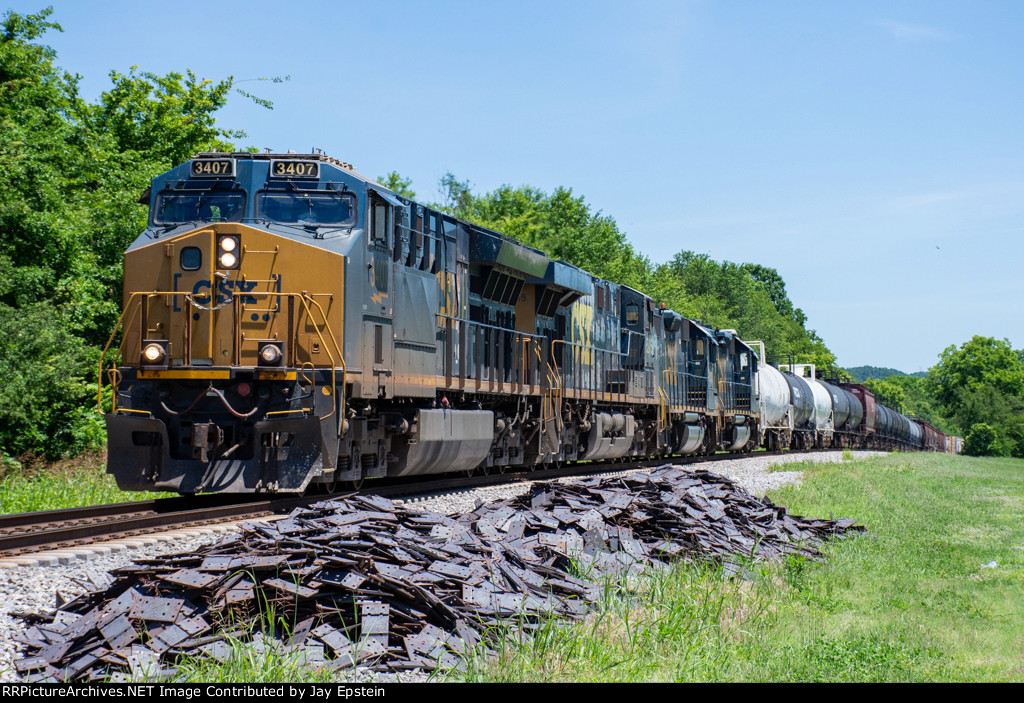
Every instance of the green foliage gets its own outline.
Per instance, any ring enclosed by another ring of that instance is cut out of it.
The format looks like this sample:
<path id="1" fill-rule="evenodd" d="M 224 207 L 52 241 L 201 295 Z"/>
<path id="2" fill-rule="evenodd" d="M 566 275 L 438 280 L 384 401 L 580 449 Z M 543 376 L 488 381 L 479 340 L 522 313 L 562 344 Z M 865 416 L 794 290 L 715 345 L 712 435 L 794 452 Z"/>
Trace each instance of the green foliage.
<path id="1" fill-rule="evenodd" d="M 883 379 L 891 386 L 898 387 L 902 393 L 903 412 L 908 415 L 926 421 L 940 431 L 949 434 L 955 434 L 959 431 L 941 411 L 930 391 L 925 378 L 916 376 L 893 375 Z"/>
<path id="2" fill-rule="evenodd" d="M 797 363 L 813 363 L 822 368 L 835 367 L 835 357 L 814 331 L 803 328 L 804 316 L 789 303 L 782 280 L 774 269 L 748 264 L 739 265 L 728 261 L 716 262 L 706 255 L 683 250 L 661 269 L 664 275 L 658 279 L 669 281 L 669 288 L 660 292 L 669 306 L 710 326 L 737 329 L 742 339 L 765 341 L 770 356 L 792 356 Z"/>
<path id="3" fill-rule="evenodd" d="M 1024 366 L 1017 352 L 1012 349 L 1008 340 L 1000 341 L 990 337 L 974 336 L 971 340 L 958 347 L 949 346 L 941 353 L 939 363 L 930 370 L 929 380 L 938 401 L 950 409 L 958 404 L 958 394 L 964 390 L 976 390 L 990 388 L 1009 396 L 1021 396 L 1024 392 Z"/>
<path id="4" fill-rule="evenodd" d="M 411 188 L 412 181 L 408 178 L 403 178 L 398 172 L 393 170 L 385 176 L 381 176 L 377 178 L 377 182 L 392 191 L 404 197 L 415 200 L 416 194 Z"/>
<path id="5" fill-rule="evenodd" d="M 802 327 L 806 321 L 806 317 L 802 310 L 794 307 L 785 290 L 785 284 L 781 276 L 776 269 L 756 264 L 742 264 L 743 269 L 749 273 L 751 277 L 769 296 L 778 313 L 784 317 L 793 319 Z"/>
<path id="6" fill-rule="evenodd" d="M 436 206 L 441 209 L 460 218 L 469 219 L 474 206 L 474 197 L 471 192 L 471 183 L 467 181 L 459 181 L 452 173 L 448 172 L 439 180 L 439 189 L 443 196 L 444 201 Z"/>
<path id="7" fill-rule="evenodd" d="M 977 423 L 972 425 L 964 441 L 963 453 L 973 456 L 1002 456 L 1007 454 L 1005 444 L 997 429 L 986 423 Z"/>
<path id="8" fill-rule="evenodd" d="M 53 459 L 66 454 L 102 446 L 104 439 L 103 419 L 94 411 L 94 388 L 84 382 L 93 373 L 99 353 L 72 334 L 65 318 L 47 302 L 37 302 L 18 310 L 0 303 L 0 376 L 5 380 L 0 389 L 0 447 L 9 454 L 39 453 Z"/>
<path id="9" fill-rule="evenodd" d="M 875 395 L 877 400 L 888 407 L 902 413 L 907 413 L 906 400 L 906 395 L 903 387 L 890 379 L 885 380 L 873 378 L 869 378 L 864 381 L 863 385 L 869 388 Z"/>
<path id="10" fill-rule="evenodd" d="M 951 346 L 943 351 L 938 364 L 930 370 L 925 386 L 935 399 L 935 403 L 955 427 L 966 430 L 965 451 L 977 455 L 1024 456 L 1024 364 L 1019 351 L 1012 349 L 1008 341 L 976 336 L 959 347 Z M 974 441 L 968 440 L 973 433 Z"/>
<path id="11" fill-rule="evenodd" d="M 886 379 L 893 377 L 909 377 L 922 378 L 927 376 L 928 372 L 916 372 L 911 374 L 907 374 L 896 369 L 885 367 L 877 367 L 866 365 L 865 366 L 853 367 L 844 370 L 848 372 L 855 382 L 861 382 L 867 378 Z"/>
<path id="12" fill-rule="evenodd" d="M 190 71 L 162 76 L 147 72 L 110 73 L 112 86 L 93 104 L 79 98 L 77 77 L 55 67 L 56 52 L 36 41 L 48 31 L 62 31 L 47 9 L 33 15 L 5 14 L 0 35 L 0 321 L 4 328 L 2 360 L 8 380 L 0 393 L 0 450 L 12 456 L 24 451 L 42 452 L 52 457 L 94 446 L 101 441 L 102 427 L 88 400 L 87 382 L 95 380 L 94 360 L 118 317 L 123 251 L 145 227 L 146 207 L 138 202 L 152 177 L 201 150 L 234 148 L 230 141 L 244 137 L 243 132 L 220 129 L 213 115 L 224 106 L 235 85 L 233 77 L 217 82 L 200 79 Z M 262 106 L 267 101 L 245 94 Z"/>
<path id="13" fill-rule="evenodd" d="M 105 473 L 101 455 L 87 455 L 85 457 L 46 466 L 45 470 L 33 471 L 20 466 L 8 465 L 0 473 L 0 514 L 60 509 L 131 501 L 138 499 L 138 494 L 119 491 L 113 477 Z M 154 498 L 169 497 L 175 494 L 157 492 L 149 497 Z"/>

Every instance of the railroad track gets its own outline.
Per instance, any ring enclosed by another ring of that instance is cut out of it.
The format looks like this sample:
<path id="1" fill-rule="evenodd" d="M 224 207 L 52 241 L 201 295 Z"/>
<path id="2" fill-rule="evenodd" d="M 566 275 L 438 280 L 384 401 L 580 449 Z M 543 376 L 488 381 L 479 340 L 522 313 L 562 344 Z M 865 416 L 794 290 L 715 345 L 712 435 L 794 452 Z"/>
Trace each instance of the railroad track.
<path id="1" fill-rule="evenodd" d="M 167 531 L 263 518 L 286 514 L 295 508 L 328 499 L 328 494 L 279 496 L 218 494 L 206 496 L 190 496 L 0 516 L 0 558 L 13 557 L 45 550 L 81 547 L 100 542 L 149 534 L 158 529 Z M 655 467 L 668 463 L 683 465 L 749 457 L 813 452 L 788 450 L 783 452 L 758 452 L 754 454 L 722 454 L 637 461 L 597 462 L 536 470 L 455 477 L 379 480 L 355 493 L 370 493 L 391 498 L 422 494 L 436 494 L 525 481 L 542 481 L 589 474 L 603 474 Z"/>

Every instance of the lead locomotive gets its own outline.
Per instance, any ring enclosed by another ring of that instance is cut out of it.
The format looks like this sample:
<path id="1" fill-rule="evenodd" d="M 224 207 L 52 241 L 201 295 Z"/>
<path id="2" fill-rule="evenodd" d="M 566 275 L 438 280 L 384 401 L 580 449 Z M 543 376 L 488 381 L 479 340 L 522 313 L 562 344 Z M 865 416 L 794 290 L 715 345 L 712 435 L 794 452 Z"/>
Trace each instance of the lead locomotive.
<path id="1" fill-rule="evenodd" d="M 108 415 L 108 469 L 123 490 L 290 492 L 377 477 L 548 465 L 559 462 L 748 450 L 765 443 L 855 442 L 809 424 L 761 426 L 764 409 L 755 390 L 759 358 L 732 331 L 713 331 L 660 306 L 636 290 L 603 280 L 497 233 L 405 199 L 356 172 L 350 165 L 322 155 L 206 153 L 154 179 L 149 194 L 149 226 L 126 252 L 120 367 L 109 372 L 115 405 Z M 864 420 L 851 437 L 865 436 Z"/>

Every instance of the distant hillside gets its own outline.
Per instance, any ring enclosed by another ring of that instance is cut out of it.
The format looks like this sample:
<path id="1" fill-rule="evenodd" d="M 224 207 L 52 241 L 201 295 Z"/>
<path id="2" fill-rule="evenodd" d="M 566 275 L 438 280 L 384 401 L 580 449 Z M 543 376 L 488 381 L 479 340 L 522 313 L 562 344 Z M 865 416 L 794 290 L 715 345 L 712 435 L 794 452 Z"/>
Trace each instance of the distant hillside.
<path id="1" fill-rule="evenodd" d="M 860 382 L 868 378 L 884 379 L 890 376 L 905 376 L 924 377 L 928 375 L 925 371 L 916 372 L 911 374 L 905 373 L 896 369 L 882 367 L 864 366 L 843 369 L 853 377 L 855 381 Z"/>

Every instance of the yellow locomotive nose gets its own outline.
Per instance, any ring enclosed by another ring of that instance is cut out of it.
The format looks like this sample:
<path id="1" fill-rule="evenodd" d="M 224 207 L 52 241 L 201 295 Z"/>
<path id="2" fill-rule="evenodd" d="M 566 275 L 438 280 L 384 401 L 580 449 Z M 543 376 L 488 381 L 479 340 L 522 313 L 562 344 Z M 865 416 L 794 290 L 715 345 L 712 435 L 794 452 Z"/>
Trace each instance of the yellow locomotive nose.
<path id="1" fill-rule="evenodd" d="M 289 366 L 311 363 L 317 366 L 332 365 L 326 344 L 320 340 L 325 324 L 341 331 L 344 257 L 320 250 L 311 256 L 309 245 L 240 223 L 212 223 L 207 226 L 129 251 L 125 256 L 125 347 L 136 352 L 127 354 L 147 366 L 163 363 L 171 368 Z M 167 340 L 166 358 L 150 357 L 145 351 L 147 342 L 154 339 Z M 271 362 L 259 355 L 265 341 L 277 342 L 276 348 L 265 353 L 281 355 Z"/>

